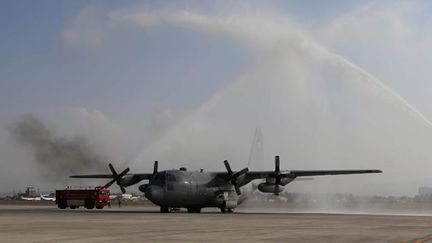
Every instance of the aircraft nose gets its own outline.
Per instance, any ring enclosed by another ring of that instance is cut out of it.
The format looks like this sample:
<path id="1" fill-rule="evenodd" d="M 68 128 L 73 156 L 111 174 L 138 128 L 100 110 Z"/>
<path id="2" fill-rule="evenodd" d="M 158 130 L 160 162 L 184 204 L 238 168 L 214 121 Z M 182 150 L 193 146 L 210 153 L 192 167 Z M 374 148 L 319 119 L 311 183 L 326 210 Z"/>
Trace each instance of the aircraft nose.
<path id="1" fill-rule="evenodd" d="M 151 201 L 155 203 L 161 202 L 163 199 L 163 195 L 162 188 L 161 188 L 158 186 L 150 185 L 145 188 L 145 193 L 144 191 L 146 198 L 147 198 Z"/>

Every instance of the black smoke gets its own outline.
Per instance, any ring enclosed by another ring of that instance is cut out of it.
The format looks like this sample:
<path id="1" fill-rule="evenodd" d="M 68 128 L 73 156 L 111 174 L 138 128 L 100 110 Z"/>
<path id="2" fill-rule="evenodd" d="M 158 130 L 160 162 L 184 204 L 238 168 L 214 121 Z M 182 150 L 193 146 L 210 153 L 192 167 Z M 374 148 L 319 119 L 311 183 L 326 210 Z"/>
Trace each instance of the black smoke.
<path id="1" fill-rule="evenodd" d="M 80 173 L 94 170 L 103 172 L 108 160 L 101 154 L 93 150 L 84 136 L 63 137 L 58 135 L 39 119 L 32 115 L 28 114 L 23 116 L 10 126 L 10 132 L 17 142 L 32 153 L 34 154 L 34 159 L 38 164 L 43 172 L 51 178 L 61 178 L 76 173 Z"/>

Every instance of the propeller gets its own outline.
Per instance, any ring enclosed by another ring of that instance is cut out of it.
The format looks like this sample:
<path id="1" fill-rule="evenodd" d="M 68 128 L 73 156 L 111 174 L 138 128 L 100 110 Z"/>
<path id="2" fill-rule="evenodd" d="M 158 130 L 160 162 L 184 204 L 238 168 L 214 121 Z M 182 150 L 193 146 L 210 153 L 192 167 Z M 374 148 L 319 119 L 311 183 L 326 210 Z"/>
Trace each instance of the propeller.
<path id="1" fill-rule="evenodd" d="M 106 188 L 110 187 L 115 181 L 119 186 L 122 192 L 123 193 L 127 192 L 126 191 L 123 185 L 121 185 L 121 180 L 123 176 L 129 172 L 129 168 L 127 168 L 119 174 L 116 172 L 112 164 L 110 163 L 108 166 L 113 175 L 113 179 L 103 186 Z"/>
<path id="2" fill-rule="evenodd" d="M 281 179 L 280 166 L 280 160 L 279 156 L 275 156 L 275 170 L 274 174 L 275 178 L 275 186 L 274 191 L 276 192 L 273 194 L 278 195 L 279 193 L 279 187 Z"/>
<path id="3" fill-rule="evenodd" d="M 241 192 L 237 182 L 237 178 L 244 174 L 248 172 L 248 168 L 247 167 L 235 173 L 234 174 L 227 160 L 225 160 L 224 163 L 228 173 L 228 176 L 226 180 L 227 182 L 230 181 L 231 183 L 235 188 L 237 195 L 241 195 Z"/>
<path id="4" fill-rule="evenodd" d="M 154 164 L 153 173 L 152 177 L 153 177 L 157 174 L 158 170 L 158 161 L 155 161 Z"/>

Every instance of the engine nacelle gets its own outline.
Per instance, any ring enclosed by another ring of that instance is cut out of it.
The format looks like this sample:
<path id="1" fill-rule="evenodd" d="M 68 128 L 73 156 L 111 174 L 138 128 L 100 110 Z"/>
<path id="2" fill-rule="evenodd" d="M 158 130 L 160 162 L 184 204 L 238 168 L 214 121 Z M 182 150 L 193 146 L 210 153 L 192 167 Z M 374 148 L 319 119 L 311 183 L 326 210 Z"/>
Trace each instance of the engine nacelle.
<path id="1" fill-rule="evenodd" d="M 119 183 L 125 187 L 127 187 L 131 185 L 135 184 L 141 180 L 139 177 L 132 175 L 126 175 L 122 177 L 120 181 L 121 182 Z"/>
<path id="2" fill-rule="evenodd" d="M 269 183 L 265 182 L 267 183 L 262 183 L 258 185 L 258 189 L 260 192 L 267 193 L 279 193 L 283 191 L 284 189 L 284 187 L 280 185 L 279 186 L 277 191 L 275 191 L 276 188 L 274 183 Z"/>

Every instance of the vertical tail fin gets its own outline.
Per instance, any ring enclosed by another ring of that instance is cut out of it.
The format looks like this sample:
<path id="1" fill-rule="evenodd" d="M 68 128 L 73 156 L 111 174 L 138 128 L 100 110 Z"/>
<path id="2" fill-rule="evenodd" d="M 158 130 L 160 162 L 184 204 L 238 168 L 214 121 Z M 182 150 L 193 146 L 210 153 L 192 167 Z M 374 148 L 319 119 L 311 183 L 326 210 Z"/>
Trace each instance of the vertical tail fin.
<path id="1" fill-rule="evenodd" d="M 264 153 L 263 140 L 263 136 L 260 128 L 256 127 L 254 137 L 253 139 L 249 156 L 248 164 L 248 168 L 251 170 L 264 170 Z"/>

